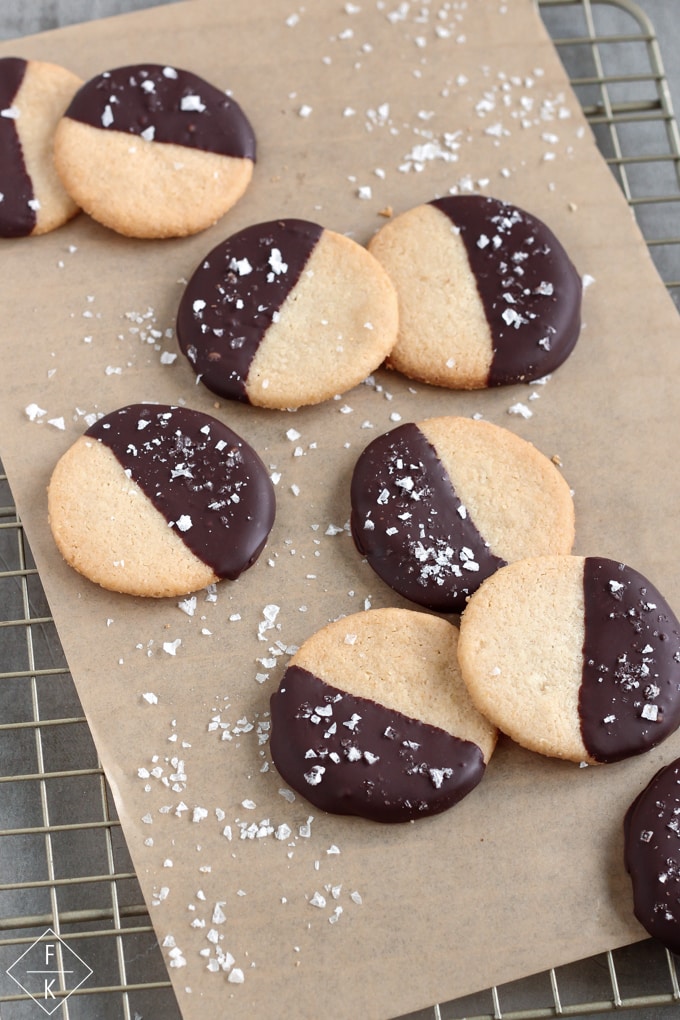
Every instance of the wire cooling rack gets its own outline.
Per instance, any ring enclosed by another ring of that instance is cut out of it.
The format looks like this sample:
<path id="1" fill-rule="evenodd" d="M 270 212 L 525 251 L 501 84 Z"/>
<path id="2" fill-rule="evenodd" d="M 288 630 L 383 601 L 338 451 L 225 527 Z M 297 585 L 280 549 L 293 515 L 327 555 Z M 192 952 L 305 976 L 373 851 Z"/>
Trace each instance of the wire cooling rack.
<path id="1" fill-rule="evenodd" d="M 35 1020 L 39 1008 L 60 1020 L 178 1020 L 180 1014 L 84 715 L 80 706 L 7 481 L 0 464 L 0 767 L 0 1016 L 5 1020 Z M 629 0 L 535 0 L 598 142 L 639 222 L 660 275 L 680 308 L 680 140 L 653 26 Z M 674 958 L 651 939 L 646 941 L 411 1015 L 413 1020 L 529 1020 L 559 1016 L 588 1017 L 626 1010 L 631 1019 L 657 1020 L 680 1015 L 680 984 Z M 54 1006 L 40 1007 L 12 978 L 13 965 L 49 928 L 61 963 L 92 967 L 92 974 L 70 995 L 55 989 Z"/>

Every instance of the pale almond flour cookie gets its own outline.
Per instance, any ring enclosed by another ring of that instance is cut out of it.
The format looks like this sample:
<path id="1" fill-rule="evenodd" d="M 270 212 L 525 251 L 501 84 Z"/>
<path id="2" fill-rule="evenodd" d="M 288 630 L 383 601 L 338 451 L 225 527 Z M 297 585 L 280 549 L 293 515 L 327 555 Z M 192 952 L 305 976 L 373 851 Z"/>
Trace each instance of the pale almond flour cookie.
<path id="1" fill-rule="evenodd" d="M 133 595 L 159 597 L 185 594 L 226 578 L 234 580 L 254 563 L 265 544 L 273 523 L 275 510 L 273 487 L 264 465 L 253 449 L 227 426 L 210 416 L 187 408 L 136 403 L 100 418 L 62 457 L 55 467 L 48 489 L 48 518 L 57 546 L 67 562 L 86 577 L 108 589 Z"/>
<path id="2" fill-rule="evenodd" d="M 194 272 L 182 296 L 177 318 L 177 342 L 201 381 L 209 389 L 224 397 L 264 407 L 284 409 L 322 402 L 359 384 L 381 364 L 395 342 L 397 331 L 397 298 L 386 272 L 365 248 L 347 237 L 306 220 L 284 219 L 252 225 L 228 238 L 209 253 Z"/>
<path id="3" fill-rule="evenodd" d="M 63 67 L 49 63 L 15 57 L 0 58 L 0 237 L 12 238 L 42 234 L 56 229 L 77 214 L 78 206 L 65 190 L 54 167 L 53 148 L 55 129 L 76 91 L 82 84 L 81 79 Z"/>
<path id="4" fill-rule="evenodd" d="M 251 181 L 257 148 L 253 128 L 239 105 L 224 92 L 189 71 L 153 64 L 120 67 L 103 73 L 84 84 L 73 99 L 57 129 L 55 140 L 55 163 L 65 187 L 82 208 L 97 221 L 126 236 L 157 238 L 192 235 L 212 225 L 240 199 Z"/>
<path id="5" fill-rule="evenodd" d="M 418 206 L 392 219 L 369 242 L 369 249 L 385 267 L 399 292 L 400 333 L 387 365 L 418 381 L 456 389 L 476 389 L 538 379 L 552 372 L 569 356 L 580 332 L 581 280 L 561 243 L 541 220 L 516 206 L 480 195 L 449 196 Z"/>
<path id="6" fill-rule="evenodd" d="M 533 751 L 574 761 L 594 763 L 614 762 L 641 753 L 659 744 L 680 725 L 680 623 L 662 595 L 646 578 L 627 565 L 599 557 L 555 556 L 524 560 L 505 567 L 484 582 L 470 600 L 463 615 L 458 653 L 463 678 L 478 709 L 514 740 Z"/>
<path id="7" fill-rule="evenodd" d="M 352 534 L 358 549 L 378 575 L 398 593 L 422 606 L 441 612 L 462 612 L 469 597 L 489 575 L 506 563 L 529 556 L 571 552 L 574 538 L 574 505 L 569 486 L 553 463 L 529 442 L 501 427 L 484 421 L 452 416 L 399 425 L 371 442 L 356 461 L 350 488 Z"/>
<path id="8" fill-rule="evenodd" d="M 314 805 L 328 812 L 355 815 L 382 822 L 406 821 L 441 812 L 464 798 L 481 780 L 496 743 L 497 729 L 475 710 L 460 676 L 456 656 L 458 628 L 438 617 L 403 609 L 378 609 L 352 615 L 333 622 L 308 638 L 294 655 L 271 702 L 272 727 L 270 748 L 274 762 L 282 778 Z"/>

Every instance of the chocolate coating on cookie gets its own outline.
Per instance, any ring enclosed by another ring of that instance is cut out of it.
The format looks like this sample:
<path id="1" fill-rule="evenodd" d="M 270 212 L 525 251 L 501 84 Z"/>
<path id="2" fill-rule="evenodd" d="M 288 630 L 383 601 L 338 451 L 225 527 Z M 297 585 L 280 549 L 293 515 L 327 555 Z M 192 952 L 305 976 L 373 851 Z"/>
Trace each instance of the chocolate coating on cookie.
<path id="1" fill-rule="evenodd" d="M 569 356 L 579 337 L 582 288 L 580 277 L 561 243 L 541 220 L 518 207 L 491 197 L 464 194 L 435 200 L 430 203 L 450 218 L 464 244 L 490 329 L 493 350 L 487 386 L 497 386 L 540 378 L 552 372 Z"/>
<path id="2" fill-rule="evenodd" d="M 138 64 L 106 71 L 87 82 L 79 89 L 66 111 L 67 117 L 93 127 L 139 135 L 150 141 L 175 144 L 221 155 L 255 160 L 256 142 L 251 124 L 238 104 L 221 90 L 189 71 L 156 64 Z"/>
<path id="3" fill-rule="evenodd" d="M 177 317 L 177 336 L 180 347 L 205 386 L 218 395 L 249 403 L 246 385 L 249 369 L 265 334 L 275 320 L 285 300 L 294 288 L 322 234 L 322 227 L 314 223 L 297 219 L 284 219 L 250 226 L 231 236 L 213 249 L 194 272 L 183 294 Z"/>
<path id="4" fill-rule="evenodd" d="M 482 779 L 486 767 L 482 751 L 474 742 L 454 736 L 441 729 L 406 716 L 366 698 L 353 695 L 332 686 L 305 669 L 292 665 L 287 668 L 278 691 L 271 698 L 272 731 L 269 743 L 277 769 L 286 782 L 317 807 L 333 813 L 356 815 L 380 822 L 402 822 L 442 812 L 464 798 Z"/>
<path id="5" fill-rule="evenodd" d="M 459 230 L 467 252 L 492 335 L 493 353 L 487 386 L 496 386 L 539 378 L 553 371 L 568 357 L 576 343 L 580 329 L 581 281 L 562 245 L 542 221 L 513 205 L 481 196 L 451 196 L 432 203 L 449 217 Z"/>
<path id="6" fill-rule="evenodd" d="M 264 465 L 252 447 L 217 419 L 189 408 L 134 403 L 102 417 L 85 434 L 109 448 L 133 481 L 137 484 L 190 550 L 220 578 L 234 579 L 254 563 L 264 546 L 274 521 L 275 501 L 273 487 Z"/>
<path id="7" fill-rule="evenodd" d="M 613 762 L 645 751 L 657 745 L 680 725 L 680 624 L 664 597 L 645 577 L 627 565 L 596 557 L 586 557 L 583 576 L 585 629 L 583 652 L 583 674 L 579 697 L 579 710 L 584 746 L 596 761 Z"/>
<path id="8" fill-rule="evenodd" d="M 13 104 L 26 72 L 27 62 L 24 58 L 8 57 L 0 59 L 0 193 L 0 236 L 7 238 L 29 236 L 35 228 L 37 219 L 33 186 L 25 161 L 16 125 L 16 116 Z"/>
<path id="9" fill-rule="evenodd" d="M 452 482 L 435 449 L 415 423 L 406 423 L 377 438 L 361 454 L 355 466 L 350 489 L 352 534 L 358 550 L 382 579 L 401 595 L 427 608 L 445 612 L 461 612 L 469 594 L 506 561 L 492 553 L 454 490 Z"/>
<path id="10" fill-rule="evenodd" d="M 680 759 L 676 759 L 658 771 L 646 787 L 631 804 L 624 818 L 624 862 L 632 882 L 635 916 L 650 935 L 658 939 L 672 952 L 680 953 Z"/>

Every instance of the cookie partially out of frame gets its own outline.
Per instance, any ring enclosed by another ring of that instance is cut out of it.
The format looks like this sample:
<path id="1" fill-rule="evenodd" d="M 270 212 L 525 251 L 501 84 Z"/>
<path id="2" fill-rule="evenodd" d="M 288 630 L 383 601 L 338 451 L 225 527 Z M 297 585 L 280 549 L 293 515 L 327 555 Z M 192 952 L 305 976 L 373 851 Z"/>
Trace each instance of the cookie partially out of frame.
<path id="1" fill-rule="evenodd" d="M 582 282 L 562 244 L 543 221 L 516 206 L 482 195 L 456 195 L 421 204 L 386 223 L 371 240 L 368 248 L 386 268 L 399 294 L 400 335 L 388 361 L 389 366 L 418 381 L 456 389 L 475 389 L 535 380 L 552 372 L 569 356 L 579 337 Z"/>
<path id="2" fill-rule="evenodd" d="M 680 952 L 680 760 L 676 759 L 659 770 L 629 807 L 624 820 L 624 861 L 632 883 L 635 916 L 649 934 L 674 953 Z"/>
<path id="3" fill-rule="evenodd" d="M 216 418 L 187 408 L 152 404 L 134 404 L 119 409 L 98 420 L 67 450 L 55 467 L 48 488 L 49 523 L 57 545 L 65 560 L 84 576 L 110 590 L 134 595 L 158 597 L 187 594 L 224 578 L 235 579 L 255 562 L 266 542 L 274 520 L 275 507 L 273 487 L 265 467 L 252 447 Z"/>
<path id="4" fill-rule="evenodd" d="M 82 80 L 68 70 L 52 63 L 13 57 L 0 58 L 0 237 L 13 238 L 42 234 L 54 230 L 77 214 L 78 206 L 65 190 L 54 167 L 53 148 L 55 129 Z"/>
<path id="5" fill-rule="evenodd" d="M 497 730 L 474 708 L 460 676 L 456 658 L 458 628 L 439 617 L 404 609 L 377 609 L 349 616 L 331 623 L 306 640 L 292 659 L 271 702 L 271 755 L 282 778 L 315 806 L 332 813 L 356 815 L 381 822 L 401 822 L 438 813 L 461 801 L 481 780 L 497 739 Z"/>
<path id="6" fill-rule="evenodd" d="M 357 548 L 377 574 L 398 593 L 421 606 L 441 612 L 462 612 L 469 597 L 489 575 L 508 562 L 530 556 L 571 552 L 574 536 L 574 508 L 570 488 L 554 464 L 533 445 L 508 430 L 485 421 L 451 416 L 400 425 L 372 441 L 356 461 L 351 483 L 351 529 Z"/>
<path id="7" fill-rule="evenodd" d="M 379 366 L 394 345 L 397 332 L 397 301 L 393 286 L 381 265 L 358 242 L 307 220 L 283 219 L 248 226 L 216 246 L 195 270 L 183 294 L 177 315 L 177 335 L 180 347 L 204 386 L 221 396 L 264 407 L 283 409 L 322 402 L 359 384 Z"/>
<path id="8" fill-rule="evenodd" d="M 680 725 L 680 624 L 666 600 L 649 580 L 627 565 L 601 557 L 557 556 L 524 560 L 504 567 L 486 581 L 470 600 L 460 622 L 459 662 L 465 682 L 478 709 L 519 744 L 543 754 L 580 762 L 611 763 L 642 753 L 664 741 Z"/>
<path id="9" fill-rule="evenodd" d="M 76 93 L 57 129 L 55 139 L 55 163 L 65 188 L 89 215 L 111 229 L 130 237 L 159 238 L 192 235 L 212 225 L 239 200 L 251 182 L 257 147 L 252 126 L 240 106 L 223 91 L 189 71 L 155 64 L 139 64 L 108 70 L 85 83 Z"/>

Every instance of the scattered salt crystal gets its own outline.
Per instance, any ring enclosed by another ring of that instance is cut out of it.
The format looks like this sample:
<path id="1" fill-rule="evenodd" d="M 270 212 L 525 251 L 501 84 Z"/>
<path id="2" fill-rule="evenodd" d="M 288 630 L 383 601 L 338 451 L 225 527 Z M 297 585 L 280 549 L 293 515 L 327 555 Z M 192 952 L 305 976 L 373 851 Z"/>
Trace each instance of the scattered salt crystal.
<path id="1" fill-rule="evenodd" d="M 206 108 L 199 95 L 184 95 L 180 101 L 180 108 L 182 111 L 195 112 L 203 112 Z"/>
<path id="2" fill-rule="evenodd" d="M 181 638 L 179 638 L 171 642 L 164 642 L 162 647 L 165 652 L 170 655 L 175 656 L 179 647 L 182 643 Z"/>
<path id="3" fill-rule="evenodd" d="M 517 415 L 527 419 L 533 416 L 533 411 L 524 404 L 520 402 L 518 402 L 508 408 L 508 414 Z"/>
<path id="4" fill-rule="evenodd" d="M 35 421 L 39 419 L 39 418 L 47 413 L 44 409 L 40 408 L 35 402 L 30 404 L 25 407 L 25 412 L 30 421 Z"/>
<path id="5" fill-rule="evenodd" d="M 212 924 L 221 924 L 225 922 L 227 918 L 222 908 L 225 905 L 224 902 L 216 902 L 213 912 L 212 919 Z"/>

